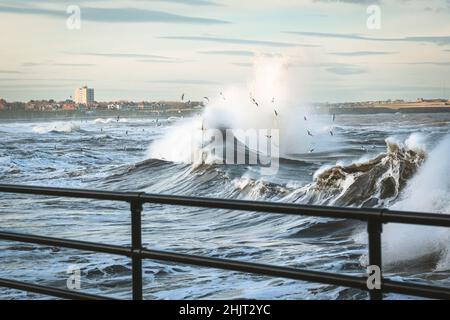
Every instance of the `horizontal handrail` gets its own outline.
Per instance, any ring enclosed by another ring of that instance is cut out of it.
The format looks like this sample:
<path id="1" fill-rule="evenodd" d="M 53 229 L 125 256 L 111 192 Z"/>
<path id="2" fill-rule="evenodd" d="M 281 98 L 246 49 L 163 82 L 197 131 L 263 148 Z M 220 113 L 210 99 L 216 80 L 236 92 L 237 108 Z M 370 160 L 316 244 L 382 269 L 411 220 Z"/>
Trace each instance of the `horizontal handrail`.
<path id="1" fill-rule="evenodd" d="M 45 295 L 56 297 L 64 299 L 83 300 L 114 300 L 113 298 L 96 295 L 78 292 L 69 290 L 61 289 L 54 288 L 40 285 L 27 283 L 13 280 L 4 279 L 0 278 L 0 287 L 6 287 L 12 289 L 19 290 Z"/>
<path id="2" fill-rule="evenodd" d="M 399 211 L 384 209 L 364 208 L 334 207 L 270 202 L 227 199 L 222 199 L 168 195 L 133 192 L 117 192 L 63 188 L 8 185 L 10 184 L 0 184 L 0 192 L 76 198 L 130 202 L 135 201 L 142 203 L 162 204 L 173 205 L 211 208 L 281 214 L 360 220 L 364 221 L 375 220 L 384 223 L 391 223 L 414 224 L 434 226 L 450 227 L 450 215 L 430 213 Z"/>
<path id="3" fill-rule="evenodd" d="M 19 233 L 5 232 L 0 232 L 0 239 L 11 241 L 13 241 L 29 243 L 54 247 L 62 247 L 66 248 L 110 254 L 126 256 L 131 257 L 132 253 L 132 249 L 130 248 L 120 246 L 82 241 L 56 238 L 43 236 L 23 234 Z"/>

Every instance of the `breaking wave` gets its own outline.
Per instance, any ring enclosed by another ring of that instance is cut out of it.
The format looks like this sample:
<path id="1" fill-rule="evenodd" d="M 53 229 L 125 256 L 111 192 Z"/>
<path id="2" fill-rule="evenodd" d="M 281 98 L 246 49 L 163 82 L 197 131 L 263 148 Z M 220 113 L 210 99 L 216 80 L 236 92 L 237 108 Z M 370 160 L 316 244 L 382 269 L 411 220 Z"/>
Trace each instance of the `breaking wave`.
<path id="1" fill-rule="evenodd" d="M 336 147 L 339 142 L 331 133 L 334 127 L 331 116 L 327 122 L 312 115 L 311 108 L 307 102 L 302 101 L 298 94 L 298 87 L 293 84 L 288 61 L 282 57 L 259 58 L 254 63 L 254 76 L 243 86 L 231 86 L 215 96 L 211 98 L 202 115 L 189 120 L 181 121 L 149 146 L 148 158 L 159 159 L 182 163 L 192 163 L 192 159 L 198 159 L 197 155 L 210 150 L 212 146 L 205 146 L 204 142 L 212 140 L 215 130 L 228 130 L 233 132 L 233 136 L 244 143 L 246 137 L 239 132 L 270 130 L 263 136 L 271 136 L 275 131 L 279 141 L 277 148 L 282 157 L 292 154 L 308 153 L 311 149 L 329 150 Z"/>
<path id="2" fill-rule="evenodd" d="M 117 122 L 128 122 L 128 119 L 126 118 L 122 118 L 118 117 L 120 118 L 98 118 L 93 121 L 96 124 L 107 124 Z"/>
<path id="3" fill-rule="evenodd" d="M 32 128 L 33 132 L 41 134 L 52 133 L 68 133 L 76 131 L 81 131 L 80 126 L 73 123 L 61 122 L 57 122 L 59 123 L 52 123 L 48 125 L 42 126 L 36 126 Z"/>
<path id="4" fill-rule="evenodd" d="M 390 208 L 400 210 L 417 211 L 450 214 L 450 135 L 447 135 L 429 154 L 428 158 L 415 176 L 411 179 L 397 201 Z M 384 229 L 384 257 L 387 263 L 394 264 L 399 261 L 411 261 L 420 258 L 427 257 L 434 260 L 436 269 L 441 270 L 450 270 L 450 253 L 449 255 L 450 232 L 448 228 L 444 228 L 417 226 L 394 224 L 388 224 Z"/>
<path id="5" fill-rule="evenodd" d="M 387 206 L 394 201 L 405 186 L 407 181 L 412 177 L 426 158 L 426 154 L 424 150 L 414 147 L 409 147 L 393 140 L 386 139 L 387 151 L 370 160 L 363 162 L 356 162 L 346 166 L 339 165 L 318 170 L 314 176 L 314 181 L 310 184 L 302 188 L 298 191 L 301 195 L 298 200 L 313 204 L 341 206 L 357 206 L 370 207 Z"/>

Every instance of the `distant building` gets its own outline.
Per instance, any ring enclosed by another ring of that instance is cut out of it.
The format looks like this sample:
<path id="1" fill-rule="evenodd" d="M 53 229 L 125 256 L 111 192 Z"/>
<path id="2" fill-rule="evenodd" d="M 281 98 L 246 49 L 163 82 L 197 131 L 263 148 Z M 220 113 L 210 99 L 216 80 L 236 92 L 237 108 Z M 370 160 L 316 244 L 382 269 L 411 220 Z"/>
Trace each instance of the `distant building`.
<path id="1" fill-rule="evenodd" d="M 62 107 L 63 110 L 76 110 L 76 106 L 75 103 L 71 102 L 65 102 Z"/>
<path id="2" fill-rule="evenodd" d="M 94 102 L 94 90 L 93 88 L 89 88 L 86 86 L 83 87 L 75 89 L 74 100 L 76 104 L 82 104 L 88 106 L 88 105 L 92 105 Z"/>

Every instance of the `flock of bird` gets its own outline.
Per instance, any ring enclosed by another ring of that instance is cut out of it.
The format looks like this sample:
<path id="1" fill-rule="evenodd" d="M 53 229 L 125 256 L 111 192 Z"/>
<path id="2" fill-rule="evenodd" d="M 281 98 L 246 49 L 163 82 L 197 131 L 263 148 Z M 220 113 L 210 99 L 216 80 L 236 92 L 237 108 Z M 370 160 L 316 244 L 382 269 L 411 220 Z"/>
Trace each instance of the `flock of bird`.
<path id="1" fill-rule="evenodd" d="M 252 96 L 252 93 L 250 93 L 250 100 L 252 104 L 259 108 L 260 107 L 260 103 Z M 308 136 L 312 137 L 314 136 L 312 132 L 308 129 L 306 129 L 306 132 Z M 279 117 L 279 112 L 275 109 L 273 109 L 275 117 Z M 160 123 L 158 118 L 154 121 L 157 126 L 161 126 L 161 123 Z M 226 100 L 225 96 L 221 91 L 219 94 L 222 99 Z M 185 99 L 185 95 L 183 92 L 181 96 L 181 100 L 183 103 Z M 202 98 L 209 103 L 210 99 L 206 96 Z M 271 104 L 275 104 L 275 97 L 274 96 L 271 100 Z M 309 150 L 310 153 L 314 152 L 315 149 L 312 146 Z M 118 115 L 116 119 L 116 123 L 120 121 L 120 115 Z M 329 131 L 329 132 L 331 136 L 335 136 L 332 130 Z M 334 122 L 336 117 L 334 113 L 332 117 L 333 122 Z M 206 130 L 205 129 L 205 128 L 202 121 L 202 131 Z M 308 121 L 308 117 L 304 116 L 304 121 Z M 270 135 L 265 136 L 269 139 L 273 137 Z M 128 129 L 124 134 L 128 135 Z M 367 151 L 364 147 L 361 147 L 361 149 Z M 101 128 L 101 132 L 103 132 L 103 128 Z M 186 102 L 189 104 L 190 100 Z"/>
<path id="2" fill-rule="evenodd" d="M 260 107 L 260 103 L 252 96 L 252 93 L 250 93 L 250 100 L 252 104 L 259 108 Z M 306 129 L 306 131 L 307 135 L 312 137 L 314 136 L 310 130 Z M 275 109 L 273 109 L 275 117 L 279 117 L 279 112 Z M 222 99 L 226 100 L 225 96 L 224 96 L 223 92 L 218 93 Z M 334 122 L 336 118 L 336 114 L 332 114 L 332 121 Z M 202 98 L 209 103 L 210 99 L 206 96 Z M 181 96 L 181 101 L 184 101 L 185 95 L 183 92 Z M 274 104 L 275 102 L 275 97 L 271 98 L 271 103 Z M 310 153 L 314 152 L 315 148 L 310 148 L 309 151 Z M 332 136 L 334 136 L 333 130 L 330 130 L 329 133 Z M 305 115 L 304 117 L 304 121 L 308 121 L 307 117 Z M 265 136 L 269 139 L 273 136 L 270 135 Z M 204 126 L 202 122 L 202 131 L 204 131 Z"/>

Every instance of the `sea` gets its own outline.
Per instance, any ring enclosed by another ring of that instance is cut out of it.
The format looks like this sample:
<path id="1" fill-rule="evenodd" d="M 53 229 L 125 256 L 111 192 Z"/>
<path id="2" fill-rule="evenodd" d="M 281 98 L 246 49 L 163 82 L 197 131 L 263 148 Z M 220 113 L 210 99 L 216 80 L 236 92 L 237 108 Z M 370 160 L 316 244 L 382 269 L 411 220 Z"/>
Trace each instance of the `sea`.
<path id="1" fill-rule="evenodd" d="M 203 111 L 187 115 L 167 116 L 163 114 L 132 117 L 96 116 L 65 119 L 14 120 L 0 119 L 0 183 L 116 191 L 135 191 L 162 194 L 345 207 L 366 207 L 450 214 L 450 113 L 328 114 L 315 113 L 313 108 L 293 107 L 270 96 L 239 104 L 234 100 L 243 98 L 231 91 L 215 97 Z M 358 221 L 176 206 L 149 204 L 143 210 L 143 243 L 146 248 L 352 275 L 365 275 L 367 264 L 367 242 L 366 225 Z M 143 262 L 144 299 L 367 299 L 367 293 L 354 289 L 150 260 Z M 130 246 L 130 213 L 127 203 L 1 193 L 0 198 L 0 230 L 5 231 Z M 0 277 L 65 289 L 74 269 L 80 272 L 80 291 L 123 299 L 131 299 L 131 260 L 123 257 L 0 240 Z M 386 277 L 396 280 L 450 286 L 450 231 L 442 228 L 388 224 L 383 227 L 383 266 Z M 277 150 L 273 170 L 265 171 L 259 163 L 222 163 L 218 152 L 211 156 L 212 145 L 217 148 L 211 134 L 231 129 L 233 142 L 237 141 L 249 152 L 259 153 L 242 136 L 242 130 L 264 130 Z M 45 299 L 49 297 L 0 287 L 0 299 Z M 388 293 L 387 299 L 413 298 Z M 192 155 L 200 153 L 200 161 Z"/>

